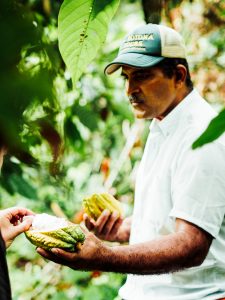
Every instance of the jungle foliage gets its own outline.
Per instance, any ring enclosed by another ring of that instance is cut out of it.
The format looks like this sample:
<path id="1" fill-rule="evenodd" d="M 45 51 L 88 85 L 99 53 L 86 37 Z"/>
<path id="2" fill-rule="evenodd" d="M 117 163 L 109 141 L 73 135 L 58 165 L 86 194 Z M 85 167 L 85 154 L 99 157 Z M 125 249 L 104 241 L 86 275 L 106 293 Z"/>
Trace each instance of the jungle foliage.
<path id="1" fill-rule="evenodd" d="M 1 175 L 0 204 L 1 208 L 17 205 L 28 207 L 38 213 L 45 212 L 59 216 L 64 216 L 78 224 L 82 218 L 81 201 L 84 196 L 107 189 L 120 200 L 128 216 L 132 210 L 135 175 L 148 131 L 148 122 L 135 121 L 124 92 L 124 83 L 118 74 L 107 77 L 103 73 L 105 65 L 115 57 L 120 41 L 129 30 L 145 22 L 160 22 L 171 26 L 180 32 L 186 41 L 188 58 L 195 87 L 219 112 L 224 107 L 225 91 L 224 81 L 225 47 L 224 43 L 225 23 L 225 1 L 200 0 L 166 1 L 110 0 L 99 1 L 80 0 L 0 0 L 0 31 L 2 43 L 0 50 L 0 88 L 1 92 L 0 111 L 0 143 L 7 144 L 8 154 L 5 159 Z M 21 235 L 9 250 L 8 259 L 14 299 L 23 300 L 68 299 L 87 300 L 116 299 L 118 290 L 126 278 L 122 275 L 94 272 L 79 272 L 45 261 L 37 255 L 34 248 Z M 212 121 L 206 133 L 196 142 L 195 147 L 212 141 L 225 131 L 225 113 L 223 109 L 219 116 Z"/>

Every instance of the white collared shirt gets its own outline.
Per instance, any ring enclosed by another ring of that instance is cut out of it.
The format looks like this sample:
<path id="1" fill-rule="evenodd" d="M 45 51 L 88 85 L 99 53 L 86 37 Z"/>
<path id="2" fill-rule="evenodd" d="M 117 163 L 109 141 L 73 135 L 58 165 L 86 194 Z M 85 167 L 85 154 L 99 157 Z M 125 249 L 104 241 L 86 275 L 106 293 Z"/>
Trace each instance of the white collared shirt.
<path id="1" fill-rule="evenodd" d="M 161 121 L 154 119 L 151 124 L 150 131 L 138 172 L 136 183 L 134 212 L 133 214 L 130 245 L 155 239 L 174 232 L 176 218 L 184 219 L 198 226 L 211 234 L 214 238 L 208 254 L 202 265 L 169 274 L 144 276 L 140 275 L 129 275 L 125 284 L 120 290 L 119 295 L 125 300 L 214 300 L 225 296 L 225 168 L 225 148 L 224 135 L 215 141 L 195 150 L 190 149 L 193 143 L 205 129 L 211 120 L 216 114 L 209 104 L 194 90 Z"/>

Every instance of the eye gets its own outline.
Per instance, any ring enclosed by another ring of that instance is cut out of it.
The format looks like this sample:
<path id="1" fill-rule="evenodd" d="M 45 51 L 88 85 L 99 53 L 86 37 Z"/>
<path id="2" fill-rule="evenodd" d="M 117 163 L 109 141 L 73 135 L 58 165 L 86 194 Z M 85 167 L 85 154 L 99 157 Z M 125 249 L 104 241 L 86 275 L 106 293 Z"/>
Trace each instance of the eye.
<path id="1" fill-rule="evenodd" d="M 123 79 L 123 80 L 127 80 L 128 78 L 128 76 L 126 74 L 122 73 L 121 76 Z"/>
<path id="2" fill-rule="evenodd" d="M 134 76 L 135 79 L 139 81 L 144 81 L 142 80 L 150 79 L 152 76 L 152 74 L 148 72 L 137 72 Z"/>

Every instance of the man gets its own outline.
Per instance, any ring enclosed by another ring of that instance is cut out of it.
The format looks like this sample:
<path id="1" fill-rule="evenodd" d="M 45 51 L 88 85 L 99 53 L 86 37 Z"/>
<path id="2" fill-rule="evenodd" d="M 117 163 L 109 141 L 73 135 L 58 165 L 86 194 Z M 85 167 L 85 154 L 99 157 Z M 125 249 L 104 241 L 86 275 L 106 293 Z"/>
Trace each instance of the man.
<path id="1" fill-rule="evenodd" d="M 30 216 L 34 213 L 24 208 L 14 207 L 0 211 L 0 300 L 11 300 L 11 294 L 9 278 L 7 265 L 6 258 L 6 250 L 12 243 L 16 236 L 29 229 L 31 225 L 32 221 L 32 217 L 24 218 L 26 216 Z M 0 170 L 3 162 L 3 157 L 5 153 L 4 147 L 0 147 Z"/>
<path id="2" fill-rule="evenodd" d="M 181 37 L 176 31 L 161 25 L 147 24 L 136 29 L 123 40 L 117 58 L 105 68 L 105 72 L 109 75 L 121 67 L 126 83 L 126 91 L 137 118 L 153 119 L 136 180 L 135 201 L 133 217 L 123 220 L 105 210 L 96 222 L 85 216 L 86 226 L 102 239 L 126 242 L 130 244 L 108 247 L 89 231 L 82 249 L 77 253 L 68 253 L 59 249 L 53 249 L 51 253 L 40 249 L 36 250 L 45 257 L 75 269 L 112 271 L 131 274 L 119 293 L 122 298 L 128 300 L 182 300 L 211 300 L 225 298 L 225 218 L 225 145 L 223 137 L 196 150 L 192 150 L 191 145 L 204 130 L 210 121 L 216 114 L 192 86 L 185 54 L 185 48 Z"/>

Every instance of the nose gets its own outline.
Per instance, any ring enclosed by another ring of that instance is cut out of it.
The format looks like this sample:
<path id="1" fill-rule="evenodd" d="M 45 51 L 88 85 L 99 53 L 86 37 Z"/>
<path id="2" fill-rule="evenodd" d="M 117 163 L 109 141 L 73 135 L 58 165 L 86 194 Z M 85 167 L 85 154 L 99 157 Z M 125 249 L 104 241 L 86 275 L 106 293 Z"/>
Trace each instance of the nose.
<path id="1" fill-rule="evenodd" d="M 136 83 L 131 79 L 127 79 L 126 82 L 126 92 L 127 96 L 129 96 L 135 93 L 138 93 L 140 90 L 140 88 L 138 84 Z"/>

